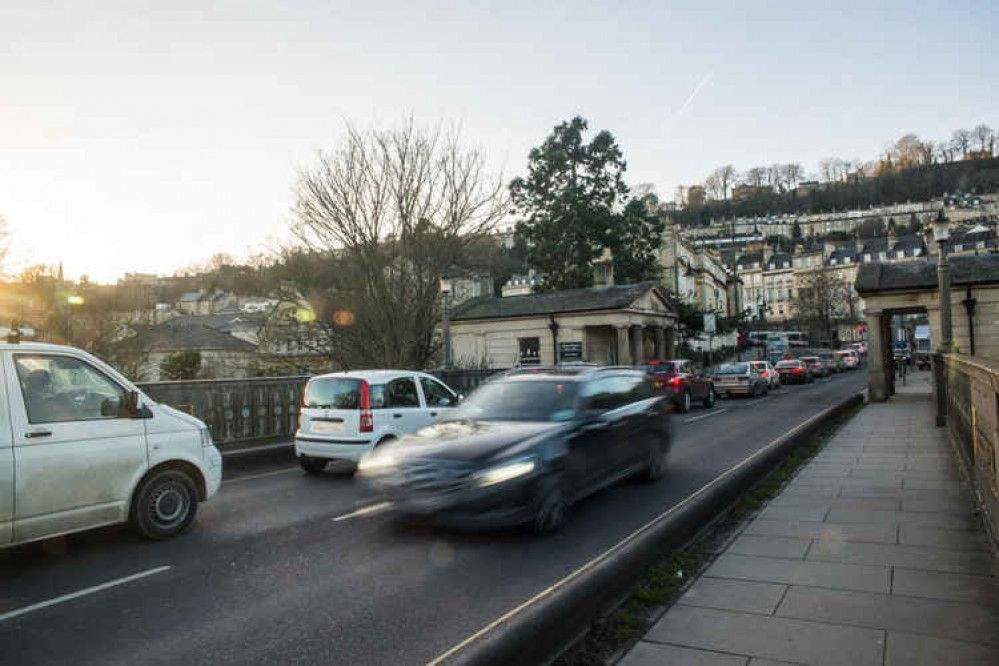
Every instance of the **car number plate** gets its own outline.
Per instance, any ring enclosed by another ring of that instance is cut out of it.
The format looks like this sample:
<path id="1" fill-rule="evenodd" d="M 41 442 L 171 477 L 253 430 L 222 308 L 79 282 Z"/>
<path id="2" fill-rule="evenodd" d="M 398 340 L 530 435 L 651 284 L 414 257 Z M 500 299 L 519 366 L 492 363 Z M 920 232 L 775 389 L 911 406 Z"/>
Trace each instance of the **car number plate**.
<path id="1" fill-rule="evenodd" d="M 313 432 L 320 433 L 337 433 L 341 432 L 343 427 L 341 422 L 321 421 L 313 421 L 312 428 Z"/>

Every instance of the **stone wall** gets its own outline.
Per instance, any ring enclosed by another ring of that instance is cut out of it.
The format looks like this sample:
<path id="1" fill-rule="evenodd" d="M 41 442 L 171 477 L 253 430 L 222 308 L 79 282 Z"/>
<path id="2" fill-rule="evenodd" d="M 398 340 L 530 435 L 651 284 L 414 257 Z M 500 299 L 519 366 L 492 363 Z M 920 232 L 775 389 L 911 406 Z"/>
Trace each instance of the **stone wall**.
<path id="1" fill-rule="evenodd" d="M 999 444 L 999 362 L 954 354 L 942 355 L 943 385 L 947 415 L 946 419 L 951 439 L 973 481 L 994 534 L 999 534 Z"/>

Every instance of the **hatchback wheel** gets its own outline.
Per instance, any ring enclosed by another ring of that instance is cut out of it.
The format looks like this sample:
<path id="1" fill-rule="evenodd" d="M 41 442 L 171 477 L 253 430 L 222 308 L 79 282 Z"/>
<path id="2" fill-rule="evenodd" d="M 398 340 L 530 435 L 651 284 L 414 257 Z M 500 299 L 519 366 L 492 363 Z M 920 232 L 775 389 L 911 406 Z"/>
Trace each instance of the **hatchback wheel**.
<path id="1" fill-rule="evenodd" d="M 706 397 L 704 401 L 704 407 L 709 409 L 713 407 L 715 403 L 716 398 L 714 390 L 712 387 L 709 387 L 707 393 Z"/>
<path id="2" fill-rule="evenodd" d="M 647 463 L 641 475 L 642 479 L 649 482 L 655 482 L 661 480 L 665 474 L 666 467 L 665 462 L 665 455 L 661 450 L 657 442 L 654 441 L 650 447 Z"/>
<path id="3" fill-rule="evenodd" d="M 318 475 L 324 471 L 328 463 L 327 459 L 312 458 L 300 455 L 299 460 L 300 465 L 305 472 L 310 475 Z"/>
<path id="4" fill-rule="evenodd" d="M 691 397 L 690 392 L 685 390 L 682 395 L 680 400 L 679 411 L 682 413 L 689 413 L 691 406 Z"/>
<path id="5" fill-rule="evenodd" d="M 144 537 L 157 540 L 169 538 L 185 530 L 194 519 L 197 509 L 198 496 L 195 484 L 187 473 L 174 469 L 168 469 L 154 474 L 145 481 L 137 493 L 131 511 L 131 523 L 134 529 Z"/>
<path id="6" fill-rule="evenodd" d="M 564 485 L 564 481 L 561 475 L 557 475 L 546 478 L 539 483 L 537 494 L 537 509 L 533 523 L 533 531 L 540 536 L 556 532 L 564 525 L 568 518 L 570 507 Z"/>

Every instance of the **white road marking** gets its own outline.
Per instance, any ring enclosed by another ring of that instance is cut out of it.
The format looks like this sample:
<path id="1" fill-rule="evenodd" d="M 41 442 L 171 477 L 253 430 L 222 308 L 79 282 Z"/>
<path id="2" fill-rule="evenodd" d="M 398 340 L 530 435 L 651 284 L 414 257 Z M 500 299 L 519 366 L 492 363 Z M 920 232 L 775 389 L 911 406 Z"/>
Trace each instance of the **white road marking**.
<path id="1" fill-rule="evenodd" d="M 222 482 L 222 485 L 227 485 L 244 481 L 258 479 L 298 471 L 302 471 L 297 467 L 293 467 L 284 469 L 246 476 L 228 480 Z"/>
<path id="2" fill-rule="evenodd" d="M 728 408 L 722 408 L 706 414 L 700 416 L 689 418 L 684 420 L 684 423 L 689 423 L 709 418 L 728 411 Z"/>
<path id="3" fill-rule="evenodd" d="M 333 518 L 333 522 L 337 522 L 357 517 L 379 513 L 391 508 L 392 503 L 387 501 L 361 508 L 353 512 Z"/>
<path id="4" fill-rule="evenodd" d="M 491 622 L 429 662 L 427 666 L 437 666 L 472 643 L 542 599 L 552 594 L 610 557 L 641 535 L 683 508 L 714 485 L 746 465 L 754 458 L 762 455 L 779 441 L 802 429 L 823 414 L 827 410 L 823 410 L 807 419 L 717 476 L 711 481 L 642 526 L 620 541 L 558 581 Z"/>
<path id="5" fill-rule="evenodd" d="M 753 400 L 743 403 L 743 406 L 747 406 L 746 407 L 757 404 L 764 401 L 768 400 L 772 396 L 768 396 L 758 399 Z"/>
<path id="6" fill-rule="evenodd" d="M 55 605 L 101 591 L 156 574 L 170 570 L 172 566 L 162 566 L 81 590 L 44 601 L 19 609 L 0 614 L 0 622 L 12 619 L 31 612 Z"/>

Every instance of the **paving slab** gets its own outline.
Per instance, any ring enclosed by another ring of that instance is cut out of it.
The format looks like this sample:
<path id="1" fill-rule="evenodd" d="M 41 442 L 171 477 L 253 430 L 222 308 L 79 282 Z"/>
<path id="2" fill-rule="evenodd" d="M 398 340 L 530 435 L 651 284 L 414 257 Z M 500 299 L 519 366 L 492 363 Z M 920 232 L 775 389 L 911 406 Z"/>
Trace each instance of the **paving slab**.
<path id="1" fill-rule="evenodd" d="M 894 525 L 909 525 L 957 530 L 980 530 L 980 524 L 969 516 L 958 516 L 947 514 L 913 513 L 885 511 L 860 511 L 845 509 L 831 509 L 826 517 L 826 522 L 835 523 L 878 523 Z"/>
<path id="2" fill-rule="evenodd" d="M 947 513 L 963 515 L 967 516 L 972 511 L 973 507 L 971 503 L 966 499 L 951 498 L 951 499 L 936 498 L 930 499 L 913 499 L 902 498 L 901 511 L 912 512 L 935 513 Z"/>
<path id="3" fill-rule="evenodd" d="M 687 606 L 676 606 L 653 626 L 647 636 L 647 640 L 735 654 L 821 666 L 882 666 L 885 636 L 883 631 L 855 627 Z"/>
<path id="4" fill-rule="evenodd" d="M 618 666 L 746 666 L 748 657 L 720 653 L 671 645 L 654 643 L 643 641 L 632 648 L 622 660 L 618 662 Z"/>
<path id="5" fill-rule="evenodd" d="M 892 594 L 971 603 L 989 607 L 994 609 L 999 608 L 999 579 L 990 577 L 899 568 L 893 572 L 892 585 Z"/>
<path id="6" fill-rule="evenodd" d="M 885 666 L 993 666 L 999 662 L 999 648 L 939 638 L 903 633 L 889 632 L 885 660 Z"/>
<path id="7" fill-rule="evenodd" d="M 776 612 L 778 616 L 829 622 L 927 635 L 966 641 L 999 645 L 999 611 L 977 605 L 890 595 L 794 586 L 789 588 Z"/>
<path id="8" fill-rule="evenodd" d="M 739 537 L 727 548 L 726 552 L 747 555 L 753 555 L 797 559 L 803 559 L 812 543 L 811 539 L 753 535 L 744 534 Z"/>
<path id="9" fill-rule="evenodd" d="M 906 525 L 899 528 L 899 544 L 906 545 L 933 547 L 957 550 L 970 550 L 991 552 L 987 536 L 984 531 L 968 531 L 942 530 L 930 527 L 910 526 Z"/>
<path id="10" fill-rule="evenodd" d="M 888 593 L 890 585 L 890 571 L 888 567 L 813 561 L 798 561 L 786 559 L 732 554 L 724 553 L 708 569 L 704 574 L 715 577 L 788 584 Z"/>
<path id="11" fill-rule="evenodd" d="M 995 574 L 995 565 L 991 553 L 966 550 L 954 550 L 916 546 L 884 544 L 858 543 L 846 541 L 830 541 L 816 540 L 808 553 L 806 560 L 829 561 L 857 564 L 900 567 L 925 570 L 990 576 Z"/>
<path id="12" fill-rule="evenodd" d="M 758 518 L 745 529 L 743 534 L 753 535 L 810 539 L 841 540 L 881 543 L 897 543 L 898 529 L 893 526 L 878 524 L 834 524 L 814 522 L 773 520 Z"/>
<path id="13" fill-rule="evenodd" d="M 772 615 L 787 589 L 786 585 L 716 578 L 705 576 L 699 579 L 681 598 L 678 603 L 695 606 L 768 615 Z"/>
<path id="14" fill-rule="evenodd" d="M 773 520 L 786 520 L 807 521 L 822 522 L 829 511 L 828 507 L 824 506 L 818 507 L 802 507 L 784 508 L 778 507 L 766 508 L 760 513 L 760 517 Z"/>
<path id="15" fill-rule="evenodd" d="M 770 502 L 769 507 L 788 508 L 800 507 L 805 508 L 818 508 L 823 507 L 828 508 L 857 510 L 862 511 L 899 511 L 901 507 L 901 500 L 892 498 L 864 499 L 829 497 L 815 496 L 787 495 L 783 494 Z"/>

